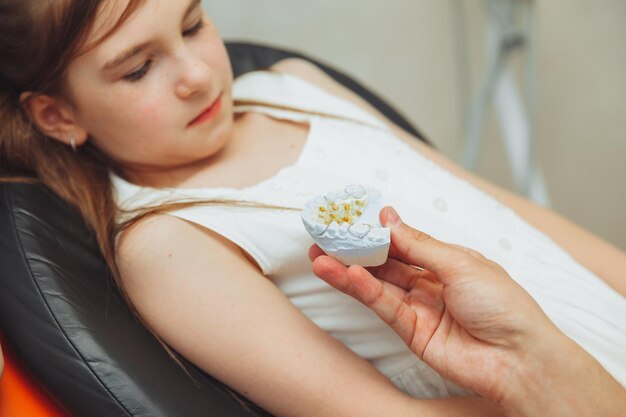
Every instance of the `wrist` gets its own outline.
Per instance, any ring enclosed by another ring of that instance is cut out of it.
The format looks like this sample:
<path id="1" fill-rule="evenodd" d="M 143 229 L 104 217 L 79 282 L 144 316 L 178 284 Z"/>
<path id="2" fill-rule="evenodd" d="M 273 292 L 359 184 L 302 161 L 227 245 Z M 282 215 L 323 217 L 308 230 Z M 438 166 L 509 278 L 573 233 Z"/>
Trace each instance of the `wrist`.
<path id="1" fill-rule="evenodd" d="M 606 372 L 599 363 L 578 345 L 555 328 L 555 332 L 545 336 L 540 343 L 535 344 L 520 355 L 517 365 L 511 372 L 511 378 L 499 401 L 507 416 L 523 417 L 540 415 L 548 417 L 573 416 L 616 416 L 623 411 L 626 400 L 626 393 L 619 383 Z"/>
<path id="2" fill-rule="evenodd" d="M 539 415 L 549 416 L 548 409 L 554 406 L 559 400 L 556 395 L 557 387 L 562 387 L 562 381 L 567 379 L 569 373 L 575 373 L 578 367 L 579 353 L 572 345 L 571 341 L 564 336 L 556 332 L 552 332 L 546 337 L 529 347 L 519 355 L 516 365 L 511 372 L 511 378 L 502 399 L 501 404 L 507 415 L 521 417 Z"/>

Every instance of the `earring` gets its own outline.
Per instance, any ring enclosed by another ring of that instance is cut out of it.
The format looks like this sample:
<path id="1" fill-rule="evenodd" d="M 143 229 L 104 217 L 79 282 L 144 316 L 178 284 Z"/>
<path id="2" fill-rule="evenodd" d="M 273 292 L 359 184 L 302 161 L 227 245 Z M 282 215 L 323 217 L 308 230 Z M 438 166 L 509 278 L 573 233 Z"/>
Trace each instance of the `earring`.
<path id="1" fill-rule="evenodd" d="M 77 147 L 76 140 L 73 134 L 72 136 L 71 134 L 70 139 L 70 143 L 71 147 L 74 152 L 77 152 Z"/>

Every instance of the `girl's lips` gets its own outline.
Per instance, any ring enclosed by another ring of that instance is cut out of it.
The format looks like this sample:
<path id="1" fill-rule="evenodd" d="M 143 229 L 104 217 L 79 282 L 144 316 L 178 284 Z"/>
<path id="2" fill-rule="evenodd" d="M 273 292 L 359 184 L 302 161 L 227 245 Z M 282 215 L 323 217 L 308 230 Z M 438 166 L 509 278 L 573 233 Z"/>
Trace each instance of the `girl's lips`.
<path id="1" fill-rule="evenodd" d="M 206 109 L 199 115 L 189 123 L 187 127 L 191 127 L 200 124 L 213 118 L 221 111 L 222 105 L 222 94 L 211 104 L 211 106 Z"/>

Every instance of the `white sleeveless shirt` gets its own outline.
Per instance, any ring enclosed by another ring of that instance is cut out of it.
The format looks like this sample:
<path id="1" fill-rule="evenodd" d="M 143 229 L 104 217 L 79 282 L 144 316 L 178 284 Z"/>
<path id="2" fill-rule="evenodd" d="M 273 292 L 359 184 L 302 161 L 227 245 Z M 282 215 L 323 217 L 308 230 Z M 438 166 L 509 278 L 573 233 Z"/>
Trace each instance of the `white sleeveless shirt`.
<path id="1" fill-rule="evenodd" d="M 386 204 L 393 205 L 407 223 L 441 240 L 473 248 L 500 265 L 533 296 L 556 325 L 590 353 L 624 385 L 626 381 L 626 299 L 581 265 L 549 238 L 525 222 L 511 210 L 469 183 L 454 176 L 412 149 L 398 138 L 381 122 L 355 105 L 295 76 L 271 72 L 253 72 L 238 78 L 233 85 L 233 99 L 247 105 L 235 107 L 235 112 L 261 112 L 278 119 L 310 123 L 306 143 L 296 163 L 280 170 L 276 175 L 253 186 L 244 188 L 158 189 L 136 186 L 111 173 L 119 206 L 127 210 L 163 201 L 220 198 L 263 203 L 285 207 L 302 208 L 307 199 L 351 184 L 365 184 L 382 190 Z M 306 252 L 313 242 L 303 226 L 298 211 L 217 205 L 190 207 L 170 214 L 206 227 L 232 241 L 254 258 L 262 270 L 303 314 L 380 370 L 399 388 L 412 396 L 424 398 L 472 394 L 443 378 L 415 356 L 395 333 L 370 310 L 348 296 L 334 289 L 313 274 Z"/>

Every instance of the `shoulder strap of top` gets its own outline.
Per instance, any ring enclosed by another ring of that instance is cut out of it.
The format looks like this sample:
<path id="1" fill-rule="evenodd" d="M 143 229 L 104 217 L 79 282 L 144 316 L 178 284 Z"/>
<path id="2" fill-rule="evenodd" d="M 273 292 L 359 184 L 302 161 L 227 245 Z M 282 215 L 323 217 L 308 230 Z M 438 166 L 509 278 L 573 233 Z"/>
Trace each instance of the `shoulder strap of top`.
<path id="1" fill-rule="evenodd" d="M 387 130 L 386 124 L 348 100 L 332 94 L 312 83 L 293 75 L 274 71 L 255 71 L 246 74 L 236 79 L 233 85 L 233 98 L 235 102 L 235 112 L 258 111 L 282 118 L 301 121 L 312 117 L 331 118 L 347 120 Z"/>

